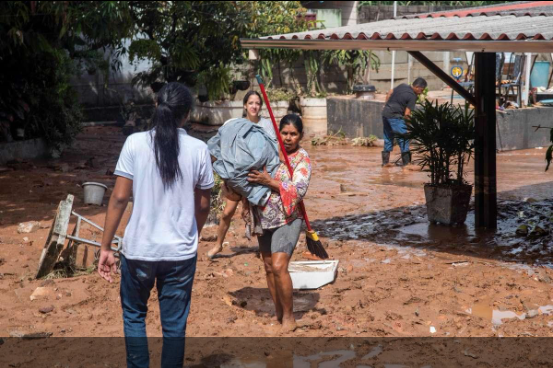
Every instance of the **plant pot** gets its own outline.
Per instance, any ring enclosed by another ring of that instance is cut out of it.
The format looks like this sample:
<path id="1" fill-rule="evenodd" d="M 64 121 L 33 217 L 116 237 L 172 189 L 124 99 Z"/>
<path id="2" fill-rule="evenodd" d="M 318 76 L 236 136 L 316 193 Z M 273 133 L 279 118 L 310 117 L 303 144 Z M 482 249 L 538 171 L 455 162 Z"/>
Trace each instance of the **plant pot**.
<path id="1" fill-rule="evenodd" d="M 280 124 L 280 120 L 286 115 L 288 114 L 289 107 L 290 105 L 289 101 L 285 101 L 279 100 L 281 101 L 270 101 L 271 107 L 276 121 L 278 126 Z M 267 119 L 271 119 L 269 115 L 268 110 L 265 105 L 262 108 L 260 115 L 267 118 Z"/>
<path id="2" fill-rule="evenodd" d="M 235 81 L 232 83 L 234 87 L 238 90 L 245 91 L 249 89 L 250 87 L 250 82 L 246 80 L 242 80 L 238 81 Z"/>
<path id="3" fill-rule="evenodd" d="M 472 191 L 472 186 L 468 185 L 457 185 L 437 186 L 426 184 L 424 188 L 426 200 L 428 221 L 438 223 L 446 225 L 456 225 L 465 223 L 468 211 L 470 199 Z"/>
<path id="4" fill-rule="evenodd" d="M 311 137 L 319 135 L 327 135 L 327 103 L 326 98 L 300 98 L 300 106 L 302 113 L 302 119 L 304 127 L 304 132 L 307 137 Z"/>
<path id="5" fill-rule="evenodd" d="M 353 87 L 353 91 L 356 95 L 356 98 L 359 99 L 369 100 L 373 100 L 375 99 L 376 89 L 374 85 L 356 85 Z"/>

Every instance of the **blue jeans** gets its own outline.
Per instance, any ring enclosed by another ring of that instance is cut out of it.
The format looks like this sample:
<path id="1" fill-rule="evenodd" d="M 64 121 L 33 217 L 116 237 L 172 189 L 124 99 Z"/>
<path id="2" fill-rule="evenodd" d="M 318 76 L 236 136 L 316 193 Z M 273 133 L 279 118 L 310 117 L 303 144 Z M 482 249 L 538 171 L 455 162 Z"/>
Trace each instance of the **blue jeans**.
<path id="1" fill-rule="evenodd" d="M 395 137 L 398 141 L 399 146 L 402 153 L 409 152 L 409 141 L 406 139 L 404 137 L 407 132 L 406 125 L 404 119 L 400 118 L 389 118 L 383 117 L 384 143 L 384 152 L 391 152 L 393 149 L 393 142 Z"/>
<path id="2" fill-rule="evenodd" d="M 163 338 L 162 358 L 161 367 L 183 367 L 185 344 L 185 336 L 186 324 L 190 308 L 191 294 L 196 266 L 197 257 L 183 261 L 161 261 L 157 262 L 130 260 L 121 255 L 121 284 L 120 291 L 123 313 L 125 340 L 127 355 L 127 367 L 145 368 L 149 367 L 149 355 L 145 320 L 148 308 L 147 303 L 155 281 L 158 292 Z"/>

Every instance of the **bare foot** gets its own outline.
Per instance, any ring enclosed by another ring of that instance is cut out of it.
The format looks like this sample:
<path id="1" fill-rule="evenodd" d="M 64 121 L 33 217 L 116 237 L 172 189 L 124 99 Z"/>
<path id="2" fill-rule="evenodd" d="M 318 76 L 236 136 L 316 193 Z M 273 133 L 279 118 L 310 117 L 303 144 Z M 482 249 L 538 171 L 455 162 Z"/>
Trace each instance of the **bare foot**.
<path id="1" fill-rule="evenodd" d="M 207 253 L 207 257 L 210 259 L 213 259 L 214 256 L 223 250 L 223 246 L 221 245 L 215 245 L 214 247 L 210 249 Z"/>
<path id="2" fill-rule="evenodd" d="M 297 324 L 295 320 L 290 320 L 292 321 L 283 321 L 283 323 L 280 332 L 282 334 L 286 334 L 293 333 L 297 328 Z"/>

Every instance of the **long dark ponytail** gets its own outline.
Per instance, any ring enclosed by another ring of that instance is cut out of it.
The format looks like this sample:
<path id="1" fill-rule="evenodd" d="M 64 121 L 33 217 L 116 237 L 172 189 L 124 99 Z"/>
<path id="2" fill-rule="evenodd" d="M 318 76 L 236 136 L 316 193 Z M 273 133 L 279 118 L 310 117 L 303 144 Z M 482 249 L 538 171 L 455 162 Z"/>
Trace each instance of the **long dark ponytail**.
<path id="1" fill-rule="evenodd" d="M 191 94 L 187 87 L 179 83 L 173 82 L 164 86 L 158 93 L 156 98 L 157 104 L 153 117 L 153 128 L 151 132 L 153 141 L 156 163 L 159 170 L 165 188 L 171 187 L 181 174 L 178 158 L 180 150 L 178 129 L 183 118 L 187 117 L 192 107 L 193 99 Z"/>

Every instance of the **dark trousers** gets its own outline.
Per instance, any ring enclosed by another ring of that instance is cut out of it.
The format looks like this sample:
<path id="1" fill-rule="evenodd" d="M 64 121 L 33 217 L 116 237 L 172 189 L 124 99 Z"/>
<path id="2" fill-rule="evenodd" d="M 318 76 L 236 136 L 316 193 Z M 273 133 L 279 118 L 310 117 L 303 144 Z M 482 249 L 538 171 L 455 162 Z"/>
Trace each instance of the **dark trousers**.
<path id="1" fill-rule="evenodd" d="M 162 367 L 183 367 L 185 346 L 185 335 L 187 318 L 190 310 L 191 294 L 197 258 L 181 261 L 163 261 L 157 262 L 130 260 L 121 255 L 121 286 L 120 291 L 123 313 L 125 340 L 127 355 L 127 366 L 134 368 L 149 368 L 149 355 L 145 320 L 147 313 L 147 302 L 155 282 L 157 288 L 159 300 L 161 321 L 163 334 Z"/>
<path id="2" fill-rule="evenodd" d="M 383 121 L 384 139 L 384 152 L 391 152 L 393 149 L 393 144 L 394 138 L 396 138 L 400 147 L 401 153 L 409 152 L 409 141 L 405 139 L 405 135 L 407 131 L 406 125 L 404 119 L 398 118 L 390 118 L 382 117 Z"/>

